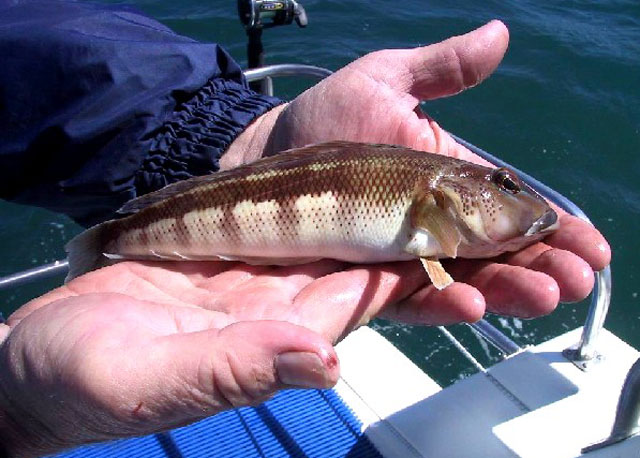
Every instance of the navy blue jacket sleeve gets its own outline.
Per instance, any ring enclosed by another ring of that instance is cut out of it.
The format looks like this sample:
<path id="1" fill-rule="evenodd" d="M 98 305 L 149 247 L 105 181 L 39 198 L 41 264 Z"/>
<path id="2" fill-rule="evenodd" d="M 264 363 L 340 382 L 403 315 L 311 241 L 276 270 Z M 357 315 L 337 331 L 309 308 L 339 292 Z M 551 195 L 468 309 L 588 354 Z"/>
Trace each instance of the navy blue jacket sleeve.
<path id="1" fill-rule="evenodd" d="M 260 95 L 248 89 L 239 67 L 223 49 L 215 44 L 204 44 L 176 34 L 161 24 L 130 8 L 59 0 L 39 1 L 0 0 L 0 197 L 22 203 L 39 205 L 69 215 L 85 226 L 108 218 L 126 201 L 175 181 L 216 171 L 221 154 L 252 120 L 279 103 L 277 99 Z"/>

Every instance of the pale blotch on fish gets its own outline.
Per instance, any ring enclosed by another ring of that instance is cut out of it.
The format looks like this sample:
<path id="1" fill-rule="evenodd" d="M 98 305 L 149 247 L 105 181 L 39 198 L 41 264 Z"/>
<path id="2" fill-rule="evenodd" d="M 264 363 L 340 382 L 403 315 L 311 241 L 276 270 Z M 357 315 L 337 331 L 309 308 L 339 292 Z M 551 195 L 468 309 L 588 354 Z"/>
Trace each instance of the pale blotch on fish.
<path id="1" fill-rule="evenodd" d="M 279 235 L 280 231 L 278 221 L 279 204 L 274 200 L 255 202 L 247 200 L 235 205 L 231 212 L 237 225 L 237 230 L 241 243 L 251 246 L 255 246 L 261 243 L 268 245 L 274 243 L 278 243 L 280 239 Z"/>
<path id="2" fill-rule="evenodd" d="M 432 282 L 439 289 L 453 282 L 438 260 L 442 258 L 484 258 L 519 249 L 541 239 L 557 227 L 557 215 L 538 194 L 506 168 L 493 169 L 456 159 L 395 146 L 333 142 L 288 151 L 231 170 L 180 182 L 128 202 L 120 211 L 122 217 L 93 227 L 73 239 L 67 246 L 70 264 L 69 279 L 107 264 L 109 259 L 170 260 L 233 260 L 256 264 L 280 265 L 301 264 L 325 257 L 354 263 L 370 263 L 420 259 Z"/>

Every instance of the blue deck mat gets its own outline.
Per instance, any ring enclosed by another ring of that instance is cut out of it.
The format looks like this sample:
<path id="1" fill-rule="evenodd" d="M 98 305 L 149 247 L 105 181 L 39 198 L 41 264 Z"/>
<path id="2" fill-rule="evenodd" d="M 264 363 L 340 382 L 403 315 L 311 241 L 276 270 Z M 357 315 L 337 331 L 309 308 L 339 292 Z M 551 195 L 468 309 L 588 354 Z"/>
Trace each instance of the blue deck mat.
<path id="1" fill-rule="evenodd" d="M 379 453 L 365 436 L 360 433 L 362 424 L 333 390 L 289 390 L 280 393 L 269 401 L 255 408 L 243 408 L 227 411 L 189 426 L 176 429 L 166 433 L 81 447 L 56 456 L 62 458 L 92 458 L 129 457 L 134 458 L 263 457 L 329 458 L 338 457 L 361 458 L 382 458 Z"/>

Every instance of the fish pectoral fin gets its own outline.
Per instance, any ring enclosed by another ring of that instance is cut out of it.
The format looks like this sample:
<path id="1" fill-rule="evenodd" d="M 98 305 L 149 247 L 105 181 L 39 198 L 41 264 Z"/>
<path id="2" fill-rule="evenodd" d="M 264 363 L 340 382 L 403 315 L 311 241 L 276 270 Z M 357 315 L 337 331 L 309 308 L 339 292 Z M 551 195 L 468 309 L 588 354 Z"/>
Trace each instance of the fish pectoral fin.
<path id="1" fill-rule="evenodd" d="M 455 219 L 449 210 L 450 203 L 443 192 L 438 189 L 433 189 L 426 191 L 420 189 L 416 194 L 412 205 L 411 216 L 411 225 L 415 228 L 420 228 L 429 232 L 439 243 L 443 253 L 448 257 L 453 258 L 457 256 L 458 247 L 462 240 L 462 236 L 456 225 Z"/>
<path id="2" fill-rule="evenodd" d="M 432 215 L 432 216 L 425 218 L 425 228 L 433 235 L 440 245 L 444 254 L 448 257 L 453 258 L 457 258 L 457 251 L 462 239 L 461 235 L 457 228 L 452 224 L 450 222 L 436 216 L 437 215 Z"/>
<path id="3" fill-rule="evenodd" d="M 433 285 L 440 291 L 454 282 L 453 278 L 448 274 L 438 259 L 432 258 L 419 258 L 430 279 Z"/>

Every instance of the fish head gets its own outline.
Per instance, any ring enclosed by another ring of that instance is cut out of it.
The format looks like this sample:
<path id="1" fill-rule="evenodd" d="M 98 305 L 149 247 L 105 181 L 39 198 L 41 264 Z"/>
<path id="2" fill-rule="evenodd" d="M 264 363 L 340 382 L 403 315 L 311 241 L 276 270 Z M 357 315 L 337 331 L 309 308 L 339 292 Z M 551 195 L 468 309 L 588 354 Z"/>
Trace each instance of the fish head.
<path id="1" fill-rule="evenodd" d="M 493 170 L 484 179 L 478 190 L 478 195 L 476 199 L 481 217 L 485 234 L 492 240 L 501 242 L 520 237 L 533 237 L 554 230 L 557 224 L 557 214 L 549 205 L 546 200 L 527 184 L 519 179 L 516 173 L 507 168 L 501 167 Z"/>
<path id="2" fill-rule="evenodd" d="M 471 258 L 491 257 L 507 251 L 516 251 L 543 238 L 558 227 L 558 216 L 543 197 L 519 178 L 515 172 L 507 168 L 492 169 L 468 163 L 456 167 L 449 173 L 444 174 L 432 184 L 435 194 L 442 194 L 439 198 L 434 199 L 438 207 L 445 210 L 449 214 L 441 218 L 442 222 L 446 217 L 449 232 L 458 233 L 455 251 L 450 246 L 452 235 L 441 236 L 440 240 L 444 239 L 443 252 L 450 257 L 460 256 Z M 442 235 L 447 231 L 440 229 Z"/>

